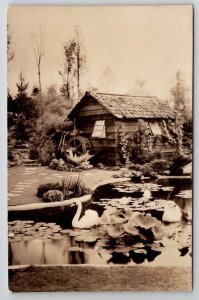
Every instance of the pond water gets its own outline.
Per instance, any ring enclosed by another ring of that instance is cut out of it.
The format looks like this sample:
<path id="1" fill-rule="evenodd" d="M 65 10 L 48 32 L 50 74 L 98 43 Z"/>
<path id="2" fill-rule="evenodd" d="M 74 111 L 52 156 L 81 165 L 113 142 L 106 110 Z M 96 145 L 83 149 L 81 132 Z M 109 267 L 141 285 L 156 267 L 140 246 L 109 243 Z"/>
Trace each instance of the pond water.
<path id="1" fill-rule="evenodd" d="M 163 179 L 161 180 L 151 181 L 139 183 L 125 182 L 99 187 L 93 194 L 93 201 L 90 208 L 96 210 L 104 221 L 105 212 L 113 211 L 110 223 L 102 222 L 96 227 L 88 229 L 63 228 L 62 224 L 27 221 L 16 220 L 9 223 L 9 265 L 44 264 L 114 264 L 162 266 L 191 266 L 192 260 L 192 224 L 191 220 L 192 210 L 191 179 Z M 175 202 L 180 207 L 181 213 L 181 217 L 174 222 L 163 222 L 163 216 L 165 208 L 165 204 L 171 201 Z M 139 214 L 139 225 L 131 226 L 131 228 L 126 226 L 129 222 L 132 212 Z M 145 220 L 155 224 L 152 228 Z M 122 229 L 127 227 L 126 231 Z"/>

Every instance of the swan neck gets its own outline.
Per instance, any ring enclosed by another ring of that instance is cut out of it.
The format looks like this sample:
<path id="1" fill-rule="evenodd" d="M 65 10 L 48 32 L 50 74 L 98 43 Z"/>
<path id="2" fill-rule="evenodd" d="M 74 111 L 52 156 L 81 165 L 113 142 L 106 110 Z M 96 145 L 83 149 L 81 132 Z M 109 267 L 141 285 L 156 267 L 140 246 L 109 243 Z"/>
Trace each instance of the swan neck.
<path id="1" fill-rule="evenodd" d="M 82 203 L 80 202 L 78 202 L 77 206 L 77 210 L 72 222 L 73 227 L 79 220 L 80 215 L 81 213 L 82 207 Z"/>

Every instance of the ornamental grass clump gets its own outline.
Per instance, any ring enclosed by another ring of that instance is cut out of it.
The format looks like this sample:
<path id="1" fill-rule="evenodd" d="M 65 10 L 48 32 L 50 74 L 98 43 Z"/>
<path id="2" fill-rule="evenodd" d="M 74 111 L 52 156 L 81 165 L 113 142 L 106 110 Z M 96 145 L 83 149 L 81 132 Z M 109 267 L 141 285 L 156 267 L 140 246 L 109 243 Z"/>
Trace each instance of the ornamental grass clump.
<path id="1" fill-rule="evenodd" d="M 72 177 L 67 178 L 63 179 L 61 183 L 57 182 L 58 183 L 48 183 L 40 185 L 37 190 L 37 197 L 38 197 L 42 198 L 44 202 L 62 201 L 65 200 L 73 198 L 80 197 L 89 193 L 90 191 L 85 185 L 80 176 L 76 179 L 72 179 Z"/>

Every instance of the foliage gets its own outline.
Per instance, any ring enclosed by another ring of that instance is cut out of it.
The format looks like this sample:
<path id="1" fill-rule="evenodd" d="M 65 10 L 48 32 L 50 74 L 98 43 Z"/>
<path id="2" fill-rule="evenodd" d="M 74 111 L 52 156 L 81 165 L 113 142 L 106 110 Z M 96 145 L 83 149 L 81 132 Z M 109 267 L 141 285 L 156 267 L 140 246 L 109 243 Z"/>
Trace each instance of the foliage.
<path id="1" fill-rule="evenodd" d="M 50 190 L 57 190 L 61 191 L 62 189 L 62 187 L 60 183 L 48 183 L 44 184 L 39 185 L 38 189 L 37 187 L 37 192 L 36 196 L 40 198 L 42 198 L 44 193 L 48 192 Z"/>
<path id="2" fill-rule="evenodd" d="M 172 163 L 170 168 L 171 170 L 171 174 L 174 175 L 182 175 L 183 173 L 183 168 L 184 166 L 192 161 L 192 155 L 177 155 L 177 156 L 173 158 Z"/>
<path id="3" fill-rule="evenodd" d="M 62 158 L 58 159 L 54 158 L 55 159 L 52 159 L 49 165 L 49 167 L 55 170 L 62 171 L 76 171 L 85 170 L 93 168 L 93 164 L 92 166 L 89 161 L 82 162 L 82 163 L 77 166 L 69 162 L 65 162 Z"/>
<path id="4" fill-rule="evenodd" d="M 68 179 L 63 179 L 62 182 L 62 190 L 64 195 L 64 199 L 68 199 L 70 195 L 70 199 L 72 197 L 80 197 L 89 193 L 89 189 L 87 188 L 85 184 L 82 180 L 80 176 L 79 175 L 77 179 L 72 179 L 72 177 L 70 177 L 68 181 Z"/>
<path id="5" fill-rule="evenodd" d="M 127 148 L 129 141 L 129 136 L 124 130 L 124 125 L 122 128 L 122 132 L 120 134 L 120 140 L 119 145 L 120 143 L 120 149 L 121 157 L 124 163 L 128 165 L 130 161 L 130 154 Z"/>
<path id="6" fill-rule="evenodd" d="M 52 159 L 55 155 L 62 131 L 68 128 L 66 127 L 72 125 L 66 121 L 66 117 L 69 111 L 70 107 L 65 99 L 57 93 L 56 86 L 52 85 L 47 89 L 47 94 L 37 95 L 34 99 L 37 104 L 39 115 L 36 120 L 36 124 L 31 136 L 31 142 L 34 148 L 38 149 L 40 162 L 45 165 L 48 165 Z"/>
<path id="7" fill-rule="evenodd" d="M 191 117 L 191 105 L 190 100 L 188 96 L 188 87 L 187 87 L 183 78 L 183 73 L 178 70 L 176 74 L 176 82 L 174 86 L 171 90 L 171 93 L 174 99 L 174 109 L 181 113 L 186 119 L 190 119 Z"/>
<path id="8" fill-rule="evenodd" d="M 18 92 L 17 93 L 16 97 L 13 99 L 10 97 L 8 97 L 9 110 L 20 115 L 23 115 L 24 119 L 24 122 L 31 119 L 35 119 L 38 115 L 37 104 L 34 100 L 28 96 L 28 89 L 29 83 L 26 82 L 22 72 L 19 75 L 19 81 L 20 82 L 16 83 Z"/>
<path id="9" fill-rule="evenodd" d="M 154 152 L 152 148 L 151 147 L 151 139 L 150 141 L 151 133 L 148 123 L 141 119 L 139 119 L 138 122 L 138 129 L 134 137 L 134 150 L 132 154 L 132 160 L 137 163 L 144 163 L 150 161 L 154 156 Z"/>
<path id="10" fill-rule="evenodd" d="M 77 168 L 77 169 L 86 170 L 93 168 L 93 167 L 92 163 L 91 165 L 89 161 L 85 161 L 81 163 Z"/>
<path id="11" fill-rule="evenodd" d="M 42 197 L 42 199 L 44 202 L 48 202 L 63 201 L 63 193 L 61 191 L 57 190 L 50 190 L 46 192 L 45 192 Z"/>
<path id="12" fill-rule="evenodd" d="M 52 159 L 49 165 L 49 167 L 55 170 L 64 170 L 65 168 L 66 163 L 65 162 L 64 160 L 60 158 L 61 159 L 57 159 L 55 158 L 53 159 Z"/>
<path id="13" fill-rule="evenodd" d="M 171 162 L 167 161 L 169 160 L 161 159 L 157 159 L 155 160 L 154 160 L 149 163 L 145 163 L 144 165 L 136 164 L 132 164 L 129 166 L 129 170 L 134 170 L 142 172 L 145 177 L 154 177 L 158 174 L 164 174 L 164 172 L 170 168 Z"/>
<path id="14" fill-rule="evenodd" d="M 170 166 L 171 162 L 170 164 L 169 160 L 161 159 L 158 159 L 151 161 L 149 164 L 153 171 L 158 173 L 159 174 L 163 174 L 165 170 L 168 170 Z"/>
<path id="15" fill-rule="evenodd" d="M 178 118 L 177 116 L 176 123 L 177 121 L 176 127 L 179 132 L 178 133 L 179 137 L 178 141 L 178 145 L 179 153 L 182 153 L 182 146 L 186 147 L 186 149 L 191 150 L 192 148 L 192 104 L 188 94 L 189 91 L 183 78 L 182 74 L 179 70 L 176 74 L 176 82 L 175 86 L 171 89 L 171 94 L 173 95 L 174 101 L 174 109 L 178 112 Z M 179 116 L 183 116 L 180 118 Z"/>
<path id="16" fill-rule="evenodd" d="M 136 239 L 136 237 L 144 241 L 148 241 L 159 240 L 163 238 L 164 234 L 161 224 L 156 218 L 151 216 L 150 214 L 146 214 L 137 212 L 129 211 L 122 216 L 120 211 L 107 209 L 103 215 L 101 221 L 102 224 L 104 224 L 108 235 L 113 239 L 116 239 L 122 236 L 125 241 L 125 238 L 131 236 Z"/>
<path id="17" fill-rule="evenodd" d="M 48 183 L 40 185 L 39 186 L 37 189 L 37 197 L 43 198 L 43 196 L 46 192 L 54 190 L 61 191 L 63 195 L 63 198 L 64 200 L 75 197 L 80 197 L 89 193 L 89 190 L 84 183 L 80 177 L 80 176 L 76 179 L 75 179 L 71 177 L 68 179 L 66 179 L 66 178 L 62 180 L 62 183 L 56 182 L 58 183 Z"/>

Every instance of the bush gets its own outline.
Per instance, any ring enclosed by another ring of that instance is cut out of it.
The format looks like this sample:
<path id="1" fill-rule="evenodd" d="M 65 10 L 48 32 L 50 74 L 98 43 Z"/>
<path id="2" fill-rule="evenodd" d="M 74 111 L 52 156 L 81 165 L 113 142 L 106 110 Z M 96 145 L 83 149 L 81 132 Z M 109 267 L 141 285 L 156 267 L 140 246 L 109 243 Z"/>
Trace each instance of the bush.
<path id="1" fill-rule="evenodd" d="M 58 190 L 50 190 L 44 193 L 42 198 L 44 202 L 49 202 L 62 201 L 64 200 L 64 196 L 62 192 Z"/>
<path id="2" fill-rule="evenodd" d="M 132 164 L 129 166 L 129 170 L 133 170 L 137 171 L 142 172 L 145 177 L 150 177 L 154 178 L 158 175 L 156 174 L 164 174 L 164 171 L 168 170 L 170 168 L 171 162 L 168 161 L 163 159 L 157 159 L 153 161 L 152 162 L 141 165 L 139 164 Z"/>
<path id="3" fill-rule="evenodd" d="M 37 189 L 37 195 L 36 193 L 37 197 L 38 197 L 42 198 L 44 193 L 48 192 L 50 190 L 57 190 L 62 191 L 62 185 L 59 183 L 48 183 L 40 185 L 39 186 Z"/>
<path id="4" fill-rule="evenodd" d="M 29 153 L 30 159 L 33 159 L 34 160 L 39 158 L 39 151 L 37 149 L 33 148 L 30 149 L 30 155 Z"/>
<path id="5" fill-rule="evenodd" d="M 169 169 L 171 164 L 168 160 L 162 159 L 158 159 L 156 160 L 155 160 L 150 163 L 149 163 L 154 172 L 156 172 L 160 174 L 164 173 L 164 171 Z"/>

